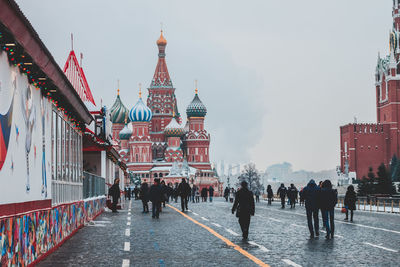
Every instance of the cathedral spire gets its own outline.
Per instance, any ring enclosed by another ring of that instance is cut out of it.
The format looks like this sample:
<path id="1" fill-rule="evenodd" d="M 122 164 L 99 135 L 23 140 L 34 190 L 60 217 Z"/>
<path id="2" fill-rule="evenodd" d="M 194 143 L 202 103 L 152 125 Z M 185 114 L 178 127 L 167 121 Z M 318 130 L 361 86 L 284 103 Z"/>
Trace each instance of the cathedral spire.
<path id="1" fill-rule="evenodd" d="M 159 50 L 158 57 L 158 61 L 153 78 L 152 82 L 150 87 L 153 88 L 172 88 L 172 84 L 167 67 L 165 59 L 165 50 L 167 43 L 167 42 L 163 35 L 163 31 L 161 29 L 161 33 L 159 38 L 156 42 Z"/>

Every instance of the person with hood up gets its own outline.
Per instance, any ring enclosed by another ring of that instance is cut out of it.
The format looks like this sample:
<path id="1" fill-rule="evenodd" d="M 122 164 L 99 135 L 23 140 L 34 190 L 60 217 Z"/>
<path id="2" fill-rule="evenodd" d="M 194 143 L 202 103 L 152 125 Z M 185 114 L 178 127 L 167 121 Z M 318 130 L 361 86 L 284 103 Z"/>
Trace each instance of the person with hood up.
<path id="1" fill-rule="evenodd" d="M 159 215 L 161 207 L 162 193 L 162 189 L 160 184 L 160 180 L 159 178 L 155 178 L 154 180 L 154 184 L 150 187 L 149 194 L 149 198 L 152 203 L 152 218 L 159 218 Z"/>
<path id="2" fill-rule="evenodd" d="M 346 218 L 343 220 L 348 220 L 348 212 L 350 209 L 350 220 L 352 223 L 353 219 L 353 213 L 355 209 L 356 211 L 356 205 L 357 197 L 353 185 L 349 185 L 346 192 L 344 200 L 344 204 L 346 208 Z"/>
<path id="3" fill-rule="evenodd" d="M 210 185 L 209 189 L 208 190 L 209 194 L 209 198 L 210 204 L 213 200 L 214 192 L 214 188 Z"/>
<path id="4" fill-rule="evenodd" d="M 108 195 L 112 197 L 112 212 L 117 212 L 117 204 L 120 197 L 119 178 L 117 178 L 114 180 L 114 184 L 109 188 Z"/>
<path id="5" fill-rule="evenodd" d="M 255 212 L 255 206 L 253 193 L 248 189 L 248 185 L 246 181 L 241 181 L 241 188 L 237 191 L 234 204 L 232 208 L 232 215 L 236 210 L 236 215 L 239 219 L 239 223 L 242 231 L 242 235 L 244 240 L 248 240 L 248 235 L 251 216 L 254 216 Z"/>
<path id="6" fill-rule="evenodd" d="M 314 228 L 315 230 L 315 235 L 319 237 L 319 219 L 318 212 L 320 207 L 319 206 L 320 188 L 318 187 L 313 179 L 311 179 L 307 185 L 303 190 L 303 196 L 305 201 L 305 205 L 307 217 L 308 226 L 310 233 L 310 238 L 314 238 Z M 314 220 L 314 224 L 313 226 L 313 221 L 311 220 Z"/>
<path id="7" fill-rule="evenodd" d="M 281 208 L 284 209 L 285 207 L 285 199 L 287 194 L 287 190 L 283 183 L 282 183 L 280 187 L 278 189 L 277 194 L 281 199 Z"/>
<path id="8" fill-rule="evenodd" d="M 323 220 L 325 221 L 326 233 L 326 239 L 333 238 L 334 236 L 334 209 L 337 203 L 337 191 L 333 189 L 332 190 L 332 185 L 330 180 L 325 180 L 322 184 L 322 186 L 320 194 L 320 201 L 321 209 L 323 216 Z"/>

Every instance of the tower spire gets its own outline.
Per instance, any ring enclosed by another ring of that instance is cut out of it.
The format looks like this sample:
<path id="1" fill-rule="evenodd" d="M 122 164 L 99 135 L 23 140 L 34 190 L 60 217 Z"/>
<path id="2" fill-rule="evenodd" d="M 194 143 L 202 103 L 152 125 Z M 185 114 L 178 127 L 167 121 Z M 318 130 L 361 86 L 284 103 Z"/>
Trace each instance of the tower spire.
<path id="1" fill-rule="evenodd" d="M 117 95 L 119 96 L 120 95 L 120 91 L 119 86 L 120 88 L 119 80 L 118 78 L 117 83 Z"/>
<path id="2" fill-rule="evenodd" d="M 140 82 L 139 85 L 139 98 L 142 98 L 141 83 Z"/>
<path id="3" fill-rule="evenodd" d="M 195 83 L 195 93 L 197 96 L 198 92 L 198 81 L 196 78 Z"/>

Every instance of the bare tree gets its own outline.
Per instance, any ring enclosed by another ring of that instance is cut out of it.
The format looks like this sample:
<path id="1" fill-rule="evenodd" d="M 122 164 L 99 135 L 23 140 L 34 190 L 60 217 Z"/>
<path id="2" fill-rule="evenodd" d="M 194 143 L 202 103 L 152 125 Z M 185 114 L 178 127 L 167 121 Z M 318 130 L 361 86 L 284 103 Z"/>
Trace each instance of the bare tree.
<path id="1" fill-rule="evenodd" d="M 256 191 L 260 192 L 259 193 L 263 192 L 264 188 L 263 184 L 261 182 L 259 173 L 254 163 L 250 163 L 246 165 L 245 165 L 243 170 L 241 174 L 238 178 L 239 182 L 235 185 L 239 186 L 242 181 L 247 181 L 249 190 L 256 194 Z"/>

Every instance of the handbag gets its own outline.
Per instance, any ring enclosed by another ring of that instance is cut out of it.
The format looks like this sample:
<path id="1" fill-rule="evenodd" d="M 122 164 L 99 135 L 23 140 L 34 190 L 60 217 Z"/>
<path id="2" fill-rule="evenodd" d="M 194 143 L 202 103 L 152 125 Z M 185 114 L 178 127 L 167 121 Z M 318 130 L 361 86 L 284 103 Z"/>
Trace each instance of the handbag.
<path id="1" fill-rule="evenodd" d="M 341 210 L 341 213 L 346 213 L 347 212 L 347 208 L 345 207 L 344 206 Z"/>

